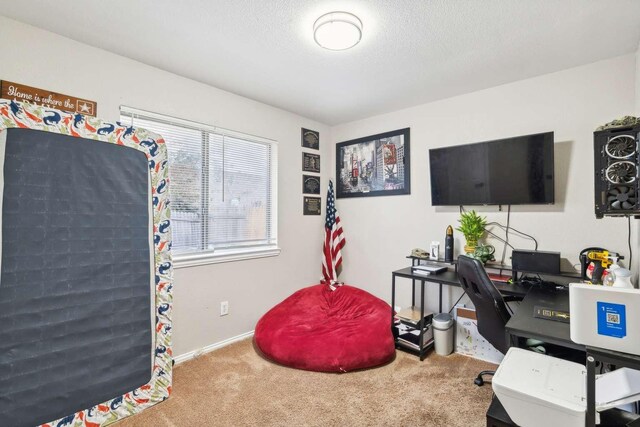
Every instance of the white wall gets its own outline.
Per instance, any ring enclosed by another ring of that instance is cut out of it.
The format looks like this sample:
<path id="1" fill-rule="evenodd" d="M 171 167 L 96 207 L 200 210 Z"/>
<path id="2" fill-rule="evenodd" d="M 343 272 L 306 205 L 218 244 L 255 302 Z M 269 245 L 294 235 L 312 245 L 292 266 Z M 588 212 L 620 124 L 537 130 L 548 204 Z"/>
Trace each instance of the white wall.
<path id="1" fill-rule="evenodd" d="M 636 78 L 635 76 L 636 82 L 635 90 L 636 98 L 635 102 L 636 110 L 636 116 L 640 116 L 640 43 L 637 51 L 636 54 Z"/>
<path id="2" fill-rule="evenodd" d="M 2 17 L 0 17 L 0 48 L 4 54 L 0 66 L 0 78 L 97 101 L 99 117 L 117 120 L 119 105 L 126 105 L 276 139 L 279 143 L 279 238 L 282 251 L 279 257 L 179 269 L 175 270 L 174 303 L 174 355 L 179 355 L 252 330 L 256 322 L 265 311 L 300 287 L 317 282 L 323 229 L 322 217 L 302 217 L 300 126 L 321 131 L 323 189 L 334 168 L 334 143 L 403 127 L 411 127 L 412 195 L 402 196 L 337 200 L 348 242 L 344 250 L 345 264 L 342 279 L 390 300 L 390 271 L 408 265 L 405 257 L 413 247 L 427 247 L 432 239 L 443 242 L 446 225 L 456 225 L 457 209 L 433 208 L 430 204 L 427 148 L 431 148 L 551 130 L 556 131 L 556 204 L 552 207 L 514 207 L 511 225 L 537 237 L 543 250 L 558 250 L 574 264 L 580 248 L 597 244 L 626 253 L 626 222 L 621 219 L 595 220 L 593 213 L 592 132 L 597 125 L 634 111 L 640 115 L 640 54 L 626 56 L 330 128 L 313 121 Z M 507 215 L 493 207 L 480 209 L 489 219 L 504 222 Z M 230 300 L 230 316 L 219 318 L 219 302 Z M 529 247 L 529 242 L 513 239 L 515 246 Z M 458 251 L 463 244 L 461 236 L 455 236 Z M 428 296 L 436 296 L 431 288 Z"/>
<path id="3" fill-rule="evenodd" d="M 414 247 L 427 248 L 433 239 L 443 243 L 447 225 L 457 225 L 458 208 L 435 208 L 431 206 L 427 149 L 548 131 L 555 131 L 556 204 L 552 206 L 514 206 L 510 225 L 537 238 L 541 250 L 558 251 L 573 264 L 578 263 L 578 252 L 586 246 L 602 246 L 627 254 L 627 220 L 620 218 L 595 219 L 593 204 L 593 131 L 599 125 L 635 111 L 635 58 L 633 54 L 419 106 L 334 127 L 332 133 L 334 143 L 405 127 L 411 127 L 411 195 L 368 198 L 340 199 L 337 204 L 348 243 L 343 251 L 344 265 L 343 279 L 390 301 L 391 271 L 408 265 L 407 256 Z M 506 222 L 506 211 L 498 212 L 497 206 L 477 209 L 491 221 Z M 532 243 L 512 237 L 511 243 L 517 248 L 533 248 Z M 433 310 L 437 309 L 435 286 L 426 293 L 432 302 L 426 305 Z M 464 244 L 461 233 L 455 232 L 456 253 Z M 500 256 L 503 246 L 499 242 L 491 241 Z M 457 298 L 460 290 L 454 288 L 449 296 Z M 335 149 L 332 154 L 335 165 Z"/>
<path id="4" fill-rule="evenodd" d="M 252 330 L 260 316 L 275 304 L 302 286 L 316 283 L 321 275 L 320 265 L 323 234 L 323 220 L 321 216 L 302 216 L 300 127 L 320 130 L 323 177 L 328 176 L 330 147 L 329 128 L 317 122 L 190 80 L 139 63 L 0 16 L 0 49 L 3 53 L 0 63 L 0 78 L 96 101 L 100 117 L 112 120 L 119 119 L 119 105 L 125 105 L 279 140 L 279 242 L 283 252 L 277 257 L 179 269 L 174 272 L 174 355 L 179 355 Z M 230 301 L 230 315 L 219 318 L 219 305 L 222 300 Z M 323 179 L 323 188 L 328 183 Z"/>

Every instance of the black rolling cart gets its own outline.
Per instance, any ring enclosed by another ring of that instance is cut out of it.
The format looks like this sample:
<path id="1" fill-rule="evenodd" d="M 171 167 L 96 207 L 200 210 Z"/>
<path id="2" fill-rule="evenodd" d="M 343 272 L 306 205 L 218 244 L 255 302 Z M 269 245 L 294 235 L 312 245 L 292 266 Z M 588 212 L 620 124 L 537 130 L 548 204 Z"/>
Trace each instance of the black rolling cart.
<path id="1" fill-rule="evenodd" d="M 392 329 L 397 348 L 417 354 L 422 362 L 434 343 L 425 343 L 424 338 L 425 326 L 425 312 L 424 307 L 425 297 L 425 283 L 433 283 L 439 285 L 439 309 L 442 313 L 442 296 L 443 286 L 446 285 L 460 287 L 456 271 L 448 270 L 437 274 L 427 275 L 413 274 L 411 266 L 392 272 L 392 298 L 391 307 Z M 405 278 L 411 280 L 412 302 L 412 307 L 416 307 L 416 282 L 420 282 L 419 302 L 420 300 L 420 313 L 419 320 L 416 325 L 416 329 L 420 331 L 418 337 L 418 350 L 405 346 L 398 342 L 398 332 L 395 326 L 395 306 L 396 284 L 396 278 Z M 412 259 L 412 266 L 418 265 L 421 258 L 409 256 L 408 258 Z"/>

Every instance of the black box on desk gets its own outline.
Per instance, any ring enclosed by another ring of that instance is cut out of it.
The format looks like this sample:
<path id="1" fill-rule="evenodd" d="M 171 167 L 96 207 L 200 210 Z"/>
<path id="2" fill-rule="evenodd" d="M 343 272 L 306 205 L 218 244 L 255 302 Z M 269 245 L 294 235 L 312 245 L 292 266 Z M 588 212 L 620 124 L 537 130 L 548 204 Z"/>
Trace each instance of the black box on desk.
<path id="1" fill-rule="evenodd" d="M 512 255 L 512 267 L 514 271 L 553 274 L 560 274 L 560 252 L 552 252 L 525 250 L 513 250 Z"/>

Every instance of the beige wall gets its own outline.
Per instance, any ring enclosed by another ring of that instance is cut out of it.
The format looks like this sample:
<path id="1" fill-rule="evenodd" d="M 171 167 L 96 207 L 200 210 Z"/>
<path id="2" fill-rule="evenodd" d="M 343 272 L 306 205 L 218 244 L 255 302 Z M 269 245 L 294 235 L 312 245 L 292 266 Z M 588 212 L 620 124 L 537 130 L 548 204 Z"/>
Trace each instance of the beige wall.
<path id="1" fill-rule="evenodd" d="M 627 254 L 627 220 L 619 218 L 595 219 L 593 208 L 593 130 L 599 125 L 634 111 L 635 97 L 635 55 L 629 55 L 551 74 L 333 127 L 332 134 L 334 143 L 405 127 L 411 127 L 411 195 L 337 200 L 337 205 L 348 242 L 344 250 L 344 272 L 341 278 L 390 301 L 391 271 L 408 265 L 407 254 L 415 247 L 427 248 L 433 239 L 443 243 L 447 225 L 457 225 L 458 207 L 436 208 L 431 206 L 427 149 L 547 131 L 555 131 L 556 204 L 552 206 L 513 206 L 511 218 L 511 226 L 538 238 L 541 250 L 558 251 L 573 264 L 578 263 L 578 253 L 584 247 L 598 245 Z M 506 213 L 494 206 L 477 209 L 491 221 L 506 223 Z M 533 248 L 532 243 L 512 236 L 511 243 L 518 248 Z M 427 294 L 431 301 L 427 306 L 435 311 L 435 285 Z M 461 234 L 455 233 L 456 252 L 464 245 Z M 448 297 L 457 299 L 460 290 L 447 290 Z M 500 255 L 503 245 L 492 241 Z M 403 299 L 400 304 L 406 305 L 409 299 Z"/>
<path id="2" fill-rule="evenodd" d="M 323 217 L 302 216 L 300 127 L 305 127 L 320 131 L 323 177 L 329 169 L 329 128 L 317 122 L 124 58 L 0 16 L 0 49 L 2 53 L 0 64 L 0 78 L 96 101 L 99 116 L 111 120 L 118 120 L 121 104 L 279 140 L 279 242 L 283 252 L 276 257 L 179 269 L 175 270 L 174 299 L 174 355 L 180 355 L 253 330 L 258 318 L 276 303 L 304 285 L 316 283 L 321 274 L 320 266 L 323 231 Z M 219 307 L 222 300 L 230 301 L 230 315 L 219 318 Z"/>

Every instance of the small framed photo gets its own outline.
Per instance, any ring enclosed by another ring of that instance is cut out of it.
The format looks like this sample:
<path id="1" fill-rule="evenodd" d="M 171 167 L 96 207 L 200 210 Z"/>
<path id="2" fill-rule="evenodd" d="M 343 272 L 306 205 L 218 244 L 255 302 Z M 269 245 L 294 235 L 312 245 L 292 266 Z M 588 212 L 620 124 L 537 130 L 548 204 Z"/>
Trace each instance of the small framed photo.
<path id="1" fill-rule="evenodd" d="M 305 172 L 309 172 L 320 173 L 320 155 L 303 152 L 302 155 L 302 170 Z"/>
<path id="2" fill-rule="evenodd" d="M 303 194 L 320 194 L 320 177 L 309 175 L 303 175 Z"/>
<path id="3" fill-rule="evenodd" d="M 356 139 L 336 144 L 336 198 L 365 197 L 377 196 L 410 194 L 410 129 L 406 128 Z"/>
<path id="4" fill-rule="evenodd" d="M 306 197 L 305 195 L 303 202 L 303 215 L 321 215 L 321 197 Z"/>
<path id="5" fill-rule="evenodd" d="M 319 150 L 319 132 L 303 128 L 301 128 L 301 143 L 302 147 L 314 149 Z"/>

